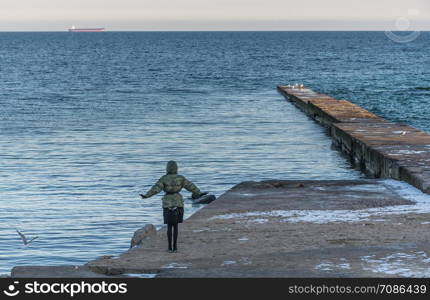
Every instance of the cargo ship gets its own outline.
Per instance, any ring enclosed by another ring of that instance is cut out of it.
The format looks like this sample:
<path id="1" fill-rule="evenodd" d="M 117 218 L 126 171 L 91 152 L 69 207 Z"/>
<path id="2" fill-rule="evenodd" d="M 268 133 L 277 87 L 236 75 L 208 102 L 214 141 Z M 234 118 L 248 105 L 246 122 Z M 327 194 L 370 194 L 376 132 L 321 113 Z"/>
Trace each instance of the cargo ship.
<path id="1" fill-rule="evenodd" d="M 72 32 L 104 32 L 105 30 L 105 28 L 77 28 L 74 26 L 73 26 L 67 31 Z"/>

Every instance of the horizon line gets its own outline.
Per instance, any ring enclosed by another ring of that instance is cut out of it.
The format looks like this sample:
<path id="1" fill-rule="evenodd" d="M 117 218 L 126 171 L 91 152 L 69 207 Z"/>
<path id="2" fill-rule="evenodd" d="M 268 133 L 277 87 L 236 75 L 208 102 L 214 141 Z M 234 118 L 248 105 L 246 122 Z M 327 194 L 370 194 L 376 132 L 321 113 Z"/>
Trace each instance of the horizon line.
<path id="1" fill-rule="evenodd" d="M 358 29 L 352 30 L 344 29 L 346 30 L 338 29 L 291 29 L 285 30 L 281 29 L 261 30 L 244 29 L 224 30 L 207 29 L 193 30 L 174 30 L 168 29 L 164 30 L 160 29 L 142 30 L 111 30 L 104 28 L 106 30 L 102 32 L 92 32 L 95 33 L 118 32 L 383 32 L 388 31 L 383 29 Z M 10 33 L 15 32 L 32 33 L 43 32 L 50 33 L 48 32 L 81 33 L 90 33 L 88 32 L 69 32 L 69 29 L 62 30 L 0 30 L 0 33 Z M 406 33 L 415 31 L 426 32 L 430 32 L 430 29 L 418 29 L 414 30 L 389 30 L 395 32 L 402 32 Z"/>

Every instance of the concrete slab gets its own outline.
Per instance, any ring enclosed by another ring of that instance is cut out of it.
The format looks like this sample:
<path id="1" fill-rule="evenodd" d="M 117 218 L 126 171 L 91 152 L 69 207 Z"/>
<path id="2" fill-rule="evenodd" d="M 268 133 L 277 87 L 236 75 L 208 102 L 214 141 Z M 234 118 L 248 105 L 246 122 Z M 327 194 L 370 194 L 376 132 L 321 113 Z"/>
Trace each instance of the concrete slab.
<path id="1" fill-rule="evenodd" d="M 18 266 L 13 268 L 11 272 L 11 277 L 16 278 L 92 278 L 109 277 L 102 274 L 98 274 L 91 271 L 88 267 L 83 266 L 67 265 L 62 266 Z"/>
<path id="2" fill-rule="evenodd" d="M 430 265 L 428 241 L 430 237 L 430 196 L 425 195 L 429 205 L 424 209 L 418 208 L 409 198 L 404 196 L 393 182 L 373 180 L 357 181 L 281 181 L 247 182 L 238 185 L 192 216 L 180 228 L 179 253 L 165 253 L 166 241 L 164 230 L 158 232 L 157 237 L 138 248 L 134 248 L 115 258 L 104 258 L 90 262 L 86 265 L 94 272 L 116 275 L 127 273 L 153 273 L 160 277 L 367 277 L 421 276 Z M 402 262 L 403 255 L 408 258 Z"/>

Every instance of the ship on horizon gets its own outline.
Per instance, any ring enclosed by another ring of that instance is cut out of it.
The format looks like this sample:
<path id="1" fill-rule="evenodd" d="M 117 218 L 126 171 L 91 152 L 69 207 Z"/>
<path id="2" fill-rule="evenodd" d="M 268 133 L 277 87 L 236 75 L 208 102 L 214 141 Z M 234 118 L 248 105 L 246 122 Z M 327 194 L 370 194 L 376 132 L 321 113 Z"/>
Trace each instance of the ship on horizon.
<path id="1" fill-rule="evenodd" d="M 70 32 L 104 32 L 105 30 L 105 28 L 77 28 L 74 26 L 73 26 L 67 30 Z"/>

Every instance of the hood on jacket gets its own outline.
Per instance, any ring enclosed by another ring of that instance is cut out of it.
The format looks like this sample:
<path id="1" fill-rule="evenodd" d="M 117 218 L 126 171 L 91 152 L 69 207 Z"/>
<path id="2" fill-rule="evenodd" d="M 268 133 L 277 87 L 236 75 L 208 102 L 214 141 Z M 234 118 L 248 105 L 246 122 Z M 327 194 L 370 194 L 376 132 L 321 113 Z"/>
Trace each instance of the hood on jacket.
<path id="1" fill-rule="evenodd" d="M 174 161 L 169 161 L 167 164 L 166 169 L 166 173 L 169 174 L 177 174 L 178 170 L 178 166 L 176 162 Z"/>

